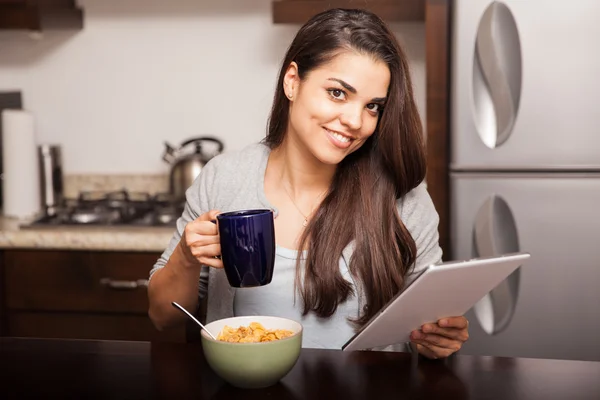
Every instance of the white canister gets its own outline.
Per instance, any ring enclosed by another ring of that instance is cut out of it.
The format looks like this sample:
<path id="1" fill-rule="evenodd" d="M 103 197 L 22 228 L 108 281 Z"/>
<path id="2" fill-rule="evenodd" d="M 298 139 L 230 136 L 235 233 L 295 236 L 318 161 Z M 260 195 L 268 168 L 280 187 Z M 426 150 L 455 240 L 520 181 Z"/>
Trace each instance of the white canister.
<path id="1" fill-rule="evenodd" d="M 35 122 L 32 114 L 23 110 L 6 109 L 2 112 L 3 140 L 3 177 L 2 181 L 3 189 L 3 214 L 8 217 L 25 218 L 34 216 L 40 209 L 40 185 L 37 149 L 35 134 Z"/>

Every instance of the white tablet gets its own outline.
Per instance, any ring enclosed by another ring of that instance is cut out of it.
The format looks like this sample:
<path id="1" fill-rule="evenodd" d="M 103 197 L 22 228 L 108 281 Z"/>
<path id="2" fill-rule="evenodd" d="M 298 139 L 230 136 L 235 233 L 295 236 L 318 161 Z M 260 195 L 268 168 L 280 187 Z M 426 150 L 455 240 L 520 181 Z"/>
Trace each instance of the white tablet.
<path id="1" fill-rule="evenodd" d="M 464 315 L 468 310 L 512 273 L 531 256 L 527 253 L 514 253 L 496 257 L 480 258 L 465 261 L 453 261 L 427 267 L 406 287 L 399 293 L 355 335 L 341 348 L 345 351 L 358 350 L 401 343 L 410 341 L 410 334 L 413 330 L 418 329 L 425 323 L 434 322 L 444 317 Z"/>

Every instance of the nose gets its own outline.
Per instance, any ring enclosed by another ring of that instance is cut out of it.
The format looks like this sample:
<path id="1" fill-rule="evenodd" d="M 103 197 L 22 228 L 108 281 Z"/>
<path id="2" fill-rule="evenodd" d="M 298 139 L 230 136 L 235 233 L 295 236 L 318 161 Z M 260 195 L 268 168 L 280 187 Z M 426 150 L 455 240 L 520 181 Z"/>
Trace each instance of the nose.
<path id="1" fill-rule="evenodd" d="M 347 127 L 352 130 L 359 130 L 362 126 L 362 114 L 363 110 L 362 106 L 354 105 L 349 104 L 344 111 L 340 116 L 340 122 Z"/>

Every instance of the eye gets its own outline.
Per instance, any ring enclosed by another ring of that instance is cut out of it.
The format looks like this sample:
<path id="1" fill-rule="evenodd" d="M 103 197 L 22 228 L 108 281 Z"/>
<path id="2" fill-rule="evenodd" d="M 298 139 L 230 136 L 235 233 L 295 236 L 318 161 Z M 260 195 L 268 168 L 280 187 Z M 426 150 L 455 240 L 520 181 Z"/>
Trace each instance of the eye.
<path id="1" fill-rule="evenodd" d="M 340 100 L 344 100 L 346 96 L 346 94 L 343 90 L 335 88 L 331 88 L 333 89 L 327 89 L 328 92 L 333 99 Z"/>
<path id="2" fill-rule="evenodd" d="M 381 112 L 383 108 L 381 104 L 375 103 L 371 103 L 367 105 L 367 109 L 372 112 L 375 113 L 379 113 Z"/>

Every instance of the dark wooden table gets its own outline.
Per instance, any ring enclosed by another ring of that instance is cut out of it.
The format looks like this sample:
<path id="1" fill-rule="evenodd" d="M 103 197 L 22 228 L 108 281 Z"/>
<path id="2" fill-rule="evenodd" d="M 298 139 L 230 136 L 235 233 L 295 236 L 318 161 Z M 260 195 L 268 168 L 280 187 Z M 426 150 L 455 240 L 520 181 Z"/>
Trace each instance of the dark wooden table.
<path id="1" fill-rule="evenodd" d="M 536 399 L 559 399 L 563 400 L 600 399 L 600 363 L 594 362 L 478 357 L 459 355 L 443 361 L 432 361 L 402 353 L 366 352 L 345 353 L 340 351 L 304 349 L 294 369 L 277 385 L 266 389 L 244 390 L 231 387 L 215 375 L 204 360 L 201 345 L 195 344 L 0 338 L 0 399 L 52 398 L 69 399 L 144 399 L 151 398 L 182 399 L 186 398 L 207 399 L 281 400 L 286 399 L 493 399 L 529 400 Z"/>

